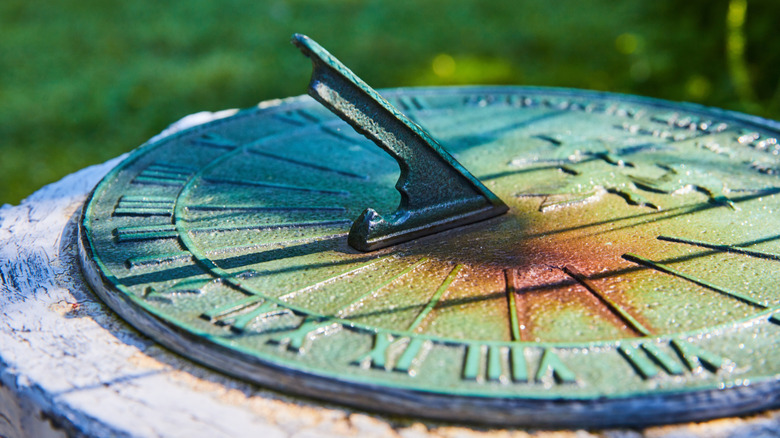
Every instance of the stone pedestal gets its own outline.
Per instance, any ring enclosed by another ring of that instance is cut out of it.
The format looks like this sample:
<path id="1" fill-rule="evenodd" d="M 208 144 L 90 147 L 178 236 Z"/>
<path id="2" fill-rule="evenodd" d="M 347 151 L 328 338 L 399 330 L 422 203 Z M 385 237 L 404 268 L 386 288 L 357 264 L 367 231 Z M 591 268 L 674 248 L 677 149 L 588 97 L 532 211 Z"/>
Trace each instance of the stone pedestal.
<path id="1" fill-rule="evenodd" d="M 0 407 L 0 436 L 9 438 L 78 436 L 201 437 L 329 437 L 333 436 L 376 437 L 639 437 L 780 437 L 780 411 L 765 412 L 750 417 L 717 420 L 703 423 L 657 427 L 641 430 L 565 431 L 502 430 L 379 416 L 316 401 L 291 397 L 251 385 L 209 370 L 165 350 L 127 325 L 98 300 L 86 285 L 77 262 L 77 222 L 83 200 L 103 175 L 121 160 L 122 156 L 101 165 L 86 168 L 40 190 L 18 205 L 0 207 Z M 186 118 L 161 135 L 224 115 L 203 113 Z"/>

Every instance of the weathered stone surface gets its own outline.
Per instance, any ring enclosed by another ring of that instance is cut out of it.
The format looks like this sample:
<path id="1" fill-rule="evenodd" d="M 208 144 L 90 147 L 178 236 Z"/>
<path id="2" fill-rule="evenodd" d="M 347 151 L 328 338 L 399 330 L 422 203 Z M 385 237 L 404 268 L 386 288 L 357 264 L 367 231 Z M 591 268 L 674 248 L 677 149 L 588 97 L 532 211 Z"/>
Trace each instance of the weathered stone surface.
<path id="1" fill-rule="evenodd" d="M 775 411 L 744 418 L 716 420 L 704 423 L 650 428 L 645 430 L 567 431 L 496 430 L 395 418 L 386 418 L 309 400 L 290 397 L 247 384 L 203 368 L 165 350 L 124 323 L 94 296 L 82 279 L 77 261 L 76 222 L 82 202 L 98 180 L 122 158 L 87 168 L 37 192 L 17 206 L 4 205 L 0 210 L 0 404 L 0 437 L 106 436 L 173 437 L 177 436 L 288 437 L 372 436 L 381 437 L 638 437 L 780 437 L 780 412 Z M 230 113 L 202 113 L 186 118 L 163 134 Z"/>

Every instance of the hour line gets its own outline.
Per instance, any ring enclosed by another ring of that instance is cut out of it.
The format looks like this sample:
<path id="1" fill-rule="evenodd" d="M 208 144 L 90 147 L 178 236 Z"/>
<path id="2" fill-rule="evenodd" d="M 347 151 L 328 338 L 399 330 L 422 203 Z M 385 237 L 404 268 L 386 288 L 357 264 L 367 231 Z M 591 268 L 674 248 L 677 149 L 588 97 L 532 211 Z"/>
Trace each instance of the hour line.
<path id="1" fill-rule="evenodd" d="M 345 171 L 331 167 L 295 159 L 274 154 L 259 150 L 255 148 L 249 148 L 248 152 L 273 159 L 309 168 L 332 173 L 339 175 L 362 180 L 367 180 L 368 176 Z"/>
<path id="2" fill-rule="evenodd" d="M 358 272 L 370 266 L 388 259 L 391 256 L 387 256 L 375 259 L 361 264 L 356 267 L 341 273 L 332 275 L 315 283 L 300 289 L 290 292 L 279 297 L 280 300 L 287 300 L 294 297 L 300 293 L 323 285 L 345 276 Z"/>
<path id="3" fill-rule="evenodd" d="M 651 336 L 652 332 L 645 327 L 631 315 L 627 312 L 611 299 L 583 274 L 573 266 L 568 265 L 563 268 L 564 272 L 570 276 L 590 292 L 611 310 L 615 314 L 619 317 L 636 332 L 644 336 Z"/>
<path id="4" fill-rule="evenodd" d="M 275 183 L 238 179 L 207 177 L 209 178 L 202 178 L 208 182 L 218 184 L 227 184 L 243 186 L 250 186 L 270 189 L 294 191 L 299 191 L 315 193 L 329 194 L 341 196 L 349 196 L 350 192 L 339 190 L 319 189 L 315 188 L 289 185 L 285 184 Z"/>
<path id="5" fill-rule="evenodd" d="M 742 254 L 750 256 L 780 261 L 780 254 L 773 253 L 742 248 L 738 246 L 714 244 L 700 241 L 679 238 L 667 236 L 658 236 L 656 239 L 670 242 L 687 244 L 725 252 L 729 252 Z"/>
<path id="6" fill-rule="evenodd" d="M 756 301 L 751 298 L 736 292 L 725 289 L 721 287 L 678 271 L 670 267 L 633 254 L 628 253 L 621 256 L 626 260 L 675 276 L 682 278 L 698 285 L 719 293 L 736 299 L 759 308 L 764 309 L 768 307 L 764 304 Z"/>
<path id="7" fill-rule="evenodd" d="M 463 265 L 459 264 L 454 267 L 434 294 L 425 307 L 418 315 L 414 321 L 410 325 L 407 330 L 411 332 L 417 329 L 423 321 L 436 306 L 446 290 L 448 289 L 450 285 L 456 278 Z"/>
<path id="8" fill-rule="evenodd" d="M 512 338 L 513 341 L 522 341 L 522 336 L 518 316 L 518 312 L 520 312 L 517 287 L 517 275 L 515 269 L 507 269 L 504 271 L 505 283 L 505 287 L 508 300 L 508 309 L 509 313 Z"/>
<path id="9" fill-rule="evenodd" d="M 362 294 L 338 310 L 332 313 L 340 317 L 345 317 L 348 309 L 355 304 L 392 283 L 413 270 L 427 261 L 427 258 L 422 258 L 402 271 L 384 282 Z"/>

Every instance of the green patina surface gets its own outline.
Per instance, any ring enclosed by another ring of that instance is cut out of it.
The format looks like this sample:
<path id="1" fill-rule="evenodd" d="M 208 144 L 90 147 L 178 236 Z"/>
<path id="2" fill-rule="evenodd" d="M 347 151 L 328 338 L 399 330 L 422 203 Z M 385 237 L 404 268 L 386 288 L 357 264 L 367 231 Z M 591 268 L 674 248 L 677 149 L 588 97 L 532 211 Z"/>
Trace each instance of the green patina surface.
<path id="1" fill-rule="evenodd" d="M 383 94 L 442 143 L 447 150 L 511 208 L 502 216 L 370 253 L 357 252 L 346 243 L 350 222 L 368 206 L 390 213 L 398 206 L 398 166 L 390 157 L 307 97 L 249 110 L 140 148 L 101 183 L 87 206 L 84 225 L 98 265 L 117 294 L 125 294 L 136 306 L 212 343 L 289 368 L 344 381 L 470 397 L 591 399 L 719 388 L 775 379 L 778 373 L 777 326 L 769 317 L 780 304 L 775 278 L 780 270 L 776 210 L 780 208 L 775 124 L 727 112 L 622 96 L 550 89 L 470 88 L 390 90 Z"/>

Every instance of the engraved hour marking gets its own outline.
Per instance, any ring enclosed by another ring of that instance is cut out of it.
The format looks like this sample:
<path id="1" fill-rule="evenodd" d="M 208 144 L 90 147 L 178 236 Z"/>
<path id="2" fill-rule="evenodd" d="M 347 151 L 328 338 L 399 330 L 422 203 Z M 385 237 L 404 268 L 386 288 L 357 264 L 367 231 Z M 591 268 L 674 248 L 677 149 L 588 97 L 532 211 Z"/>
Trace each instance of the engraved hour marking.
<path id="1" fill-rule="evenodd" d="M 389 259 L 387 255 L 386 257 L 378 258 L 361 264 L 347 271 L 332 275 L 311 285 L 287 293 L 279 297 L 280 300 L 288 300 L 296 296 L 302 292 L 316 288 L 338 279 L 358 272 L 366 268 Z"/>
<path id="2" fill-rule="evenodd" d="M 508 303 L 508 308 L 512 340 L 515 341 L 522 341 L 522 333 L 518 315 L 521 311 L 520 306 L 520 297 L 518 296 L 517 275 L 516 270 L 512 269 L 507 269 L 504 271 L 505 283 L 505 287 Z"/>
<path id="3" fill-rule="evenodd" d="M 299 191 L 315 193 L 329 194 L 343 196 L 349 196 L 350 192 L 338 190 L 319 189 L 315 188 L 289 185 L 285 184 L 256 181 L 239 179 L 223 178 L 217 178 L 209 177 L 207 178 L 203 178 L 205 181 L 217 184 L 228 184 L 242 186 L 250 186 L 270 189 L 294 191 Z"/>
<path id="4" fill-rule="evenodd" d="M 224 306 L 204 312 L 201 317 L 215 323 L 223 323 L 222 319 L 229 315 L 244 311 L 260 304 L 260 306 L 250 311 L 239 316 L 230 324 L 232 329 L 236 331 L 243 331 L 255 320 L 272 316 L 288 311 L 284 308 L 279 306 L 272 301 L 267 301 L 263 304 L 264 298 L 257 296 L 251 296 L 230 303 Z M 360 271 L 370 266 L 387 259 L 389 257 L 384 257 L 361 264 L 345 272 L 330 276 L 313 284 L 281 296 L 279 299 L 282 300 L 289 298 L 303 291 L 318 287 L 337 279 Z"/>
<path id="5" fill-rule="evenodd" d="M 776 312 L 769 317 L 769 321 L 776 324 L 780 325 L 780 312 Z"/>
<path id="6" fill-rule="evenodd" d="M 293 164 L 300 166 L 327 172 L 355 179 L 367 180 L 368 176 L 345 171 L 320 164 L 316 164 L 300 160 L 266 152 L 251 147 L 248 152 L 258 155 L 277 160 Z"/>
<path id="7" fill-rule="evenodd" d="M 750 256 L 780 261 L 780 255 L 773 253 L 761 251 L 746 249 L 739 246 L 714 244 L 700 241 L 679 238 L 667 236 L 658 236 L 657 239 L 664 241 L 686 244 L 725 252 L 729 252 L 747 255 Z"/>
<path id="8" fill-rule="evenodd" d="M 318 123 L 322 120 L 319 117 L 303 109 L 300 109 L 283 112 L 274 113 L 273 117 L 277 119 L 291 124 L 297 126 L 304 126 L 308 124 Z"/>
<path id="9" fill-rule="evenodd" d="M 659 375 L 661 370 L 670 375 L 684 375 L 686 366 L 691 373 L 702 367 L 714 373 L 728 362 L 725 358 L 719 356 L 700 347 L 679 339 L 675 339 L 669 342 L 669 346 L 677 353 L 678 359 L 667 353 L 652 341 L 642 342 L 635 346 L 629 343 L 621 344 L 618 349 L 619 353 L 623 356 L 640 376 L 645 379 L 651 379 Z"/>
<path id="10" fill-rule="evenodd" d="M 563 271 L 575 280 L 593 295 L 597 298 L 615 314 L 637 333 L 643 336 L 649 336 L 653 333 L 645 327 L 631 315 L 611 299 L 599 288 L 583 274 L 573 266 L 568 265 L 563 268 Z"/>
<path id="11" fill-rule="evenodd" d="M 768 306 L 742 294 L 721 287 L 678 271 L 670 267 L 633 254 L 623 254 L 623 258 L 629 261 L 687 280 L 693 283 L 721 294 L 729 296 L 745 303 L 765 310 Z"/>
<path id="12" fill-rule="evenodd" d="M 455 279 L 463 266 L 459 264 L 454 267 L 434 294 L 424 308 L 410 325 L 407 329 L 407 331 L 413 332 L 420 326 L 429 313 L 433 310 L 440 300 L 444 293 Z"/>
<path id="13" fill-rule="evenodd" d="M 197 168 L 190 166 L 178 165 L 162 162 L 155 162 L 142 171 L 131 181 L 134 183 L 149 185 L 174 186 L 178 186 L 183 187 L 193 173 L 197 172 Z"/>
<path id="14" fill-rule="evenodd" d="M 195 227 L 186 230 L 193 233 L 214 232 L 222 232 L 246 230 L 259 230 L 293 228 L 302 228 L 321 227 L 352 224 L 350 220 L 331 220 L 329 221 L 320 221 L 289 223 L 261 224 L 253 224 L 229 226 Z M 175 225 L 169 224 L 160 224 L 162 225 L 121 227 L 115 229 L 114 233 L 119 242 L 163 239 L 179 237 Z"/>
<path id="15" fill-rule="evenodd" d="M 428 258 L 422 258 L 389 279 L 370 289 L 341 307 L 342 308 L 334 312 L 334 315 L 343 318 L 348 317 L 348 315 L 350 308 L 364 299 L 370 296 L 404 276 L 411 272 L 418 267 L 427 262 Z"/>
<path id="16" fill-rule="evenodd" d="M 233 150 L 239 146 L 236 142 L 233 141 L 214 133 L 207 133 L 197 138 L 192 140 L 193 144 L 210 147 L 221 149 Z"/>
<path id="17" fill-rule="evenodd" d="M 135 196 L 125 195 L 120 198 L 114 211 L 114 216 L 172 216 L 176 199 L 173 195 L 169 197 L 163 196 Z"/>

